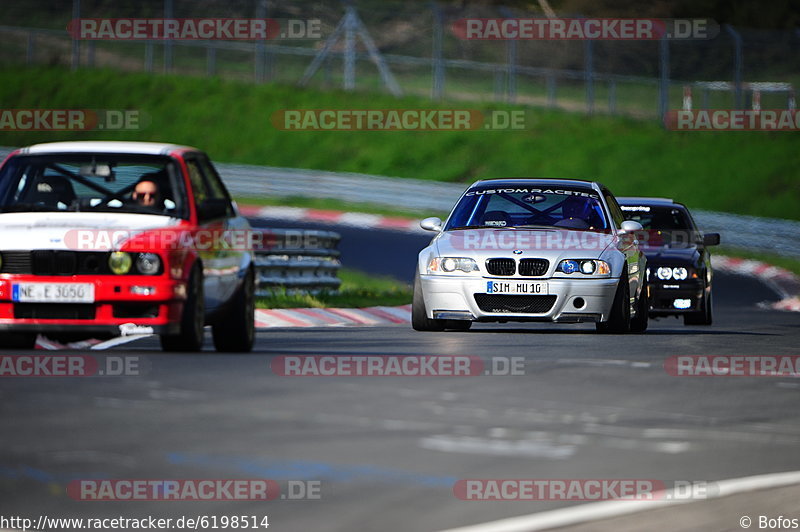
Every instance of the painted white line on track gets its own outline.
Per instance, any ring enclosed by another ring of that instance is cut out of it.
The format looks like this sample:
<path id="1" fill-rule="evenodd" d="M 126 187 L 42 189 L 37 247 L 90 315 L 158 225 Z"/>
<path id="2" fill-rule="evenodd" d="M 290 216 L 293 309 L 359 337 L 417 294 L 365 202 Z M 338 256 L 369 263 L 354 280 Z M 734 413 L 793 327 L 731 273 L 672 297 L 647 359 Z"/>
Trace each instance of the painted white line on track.
<path id="1" fill-rule="evenodd" d="M 124 336 L 113 338 L 109 340 L 102 342 L 91 347 L 91 350 L 105 350 L 116 346 L 125 344 L 142 339 L 147 338 L 154 336 L 149 334 L 140 334 L 138 335 L 134 335 Z"/>
<path id="2" fill-rule="evenodd" d="M 529 532 L 553 529 L 631 514 L 662 507 L 695 502 L 702 504 L 703 500 L 682 498 L 685 497 L 671 490 L 653 495 L 662 499 L 649 501 L 633 500 L 612 500 L 585 504 L 469 526 L 450 529 L 441 532 Z M 730 479 L 714 482 L 718 489 L 718 493 L 708 495 L 705 501 L 742 493 L 800 484 L 800 471 L 791 471 Z"/>

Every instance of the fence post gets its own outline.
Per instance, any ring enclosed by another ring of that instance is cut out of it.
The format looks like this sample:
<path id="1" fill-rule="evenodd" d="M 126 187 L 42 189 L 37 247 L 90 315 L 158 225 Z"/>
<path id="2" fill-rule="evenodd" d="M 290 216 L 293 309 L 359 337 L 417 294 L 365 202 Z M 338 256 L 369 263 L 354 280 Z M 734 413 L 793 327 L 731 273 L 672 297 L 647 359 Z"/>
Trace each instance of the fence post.
<path id="1" fill-rule="evenodd" d="M 740 34 L 730 25 L 726 24 L 725 27 L 726 31 L 731 35 L 734 41 L 734 73 L 735 95 L 735 105 L 737 109 L 741 109 L 744 107 L 743 96 L 742 77 L 743 61 L 742 53 L 743 42 Z"/>
<path id="2" fill-rule="evenodd" d="M 344 68 L 344 89 L 351 92 L 355 87 L 355 42 L 356 22 L 353 11 L 354 9 L 348 0 L 346 3 L 346 10 L 344 26 L 345 33 Z"/>
<path id="3" fill-rule="evenodd" d="M 90 68 L 95 66 L 96 46 L 96 41 L 89 41 L 87 44 L 87 64 Z"/>
<path id="4" fill-rule="evenodd" d="M 517 71 L 516 67 L 517 49 L 517 41 L 513 39 L 507 41 L 507 101 L 510 103 L 514 103 L 516 99 L 516 75 Z"/>
<path id="5" fill-rule="evenodd" d="M 709 109 L 709 96 L 710 92 L 708 88 L 704 88 L 703 90 L 702 97 L 702 108 L 705 109 Z"/>
<path id="6" fill-rule="evenodd" d="M 497 101 L 502 101 L 502 95 L 504 91 L 504 79 L 502 74 L 502 70 L 498 67 L 495 67 L 494 74 L 494 99 Z"/>
<path id="7" fill-rule="evenodd" d="M 683 96 L 682 109 L 685 111 L 691 111 L 693 106 L 692 95 L 692 90 L 691 85 L 683 85 Z"/>
<path id="8" fill-rule="evenodd" d="M 584 41 L 585 55 L 585 60 L 584 75 L 586 87 L 586 99 L 587 113 L 592 114 L 594 110 L 594 82 L 593 59 L 593 43 L 591 39 L 587 39 Z"/>
<path id="9" fill-rule="evenodd" d="M 430 2 L 433 18 L 433 38 L 432 61 L 433 70 L 432 73 L 433 78 L 432 83 L 432 99 L 439 100 L 443 97 L 444 81 L 445 74 L 443 58 L 443 16 L 441 10 L 436 1 Z"/>
<path id="10" fill-rule="evenodd" d="M 172 70 L 173 48 L 172 43 L 170 39 L 164 39 L 164 72 L 169 74 Z M 164 0 L 164 19 L 171 19 L 174 17 L 173 8 L 173 0 Z"/>
<path id="11" fill-rule="evenodd" d="M 212 43 L 207 44 L 207 66 L 206 73 L 208 77 L 212 77 L 216 75 L 216 54 L 217 50 L 213 42 Z"/>
<path id="12" fill-rule="evenodd" d="M 28 32 L 27 46 L 26 55 L 26 63 L 29 65 L 33 64 L 35 57 L 35 33 L 33 29 Z"/>
<path id="13" fill-rule="evenodd" d="M 659 46 L 659 69 L 660 73 L 659 96 L 659 119 L 663 121 L 668 111 L 669 101 L 670 75 L 669 54 L 669 42 L 665 35 L 660 39 Z"/>
<path id="14" fill-rule="evenodd" d="M 753 91 L 752 100 L 752 107 L 753 111 L 760 111 L 761 109 L 761 91 L 759 90 L 755 90 Z"/>
<path id="15" fill-rule="evenodd" d="M 145 71 L 149 73 L 153 72 L 154 52 L 154 46 L 153 41 L 147 40 L 145 44 L 145 56 L 144 63 Z"/>
<path id="16" fill-rule="evenodd" d="M 73 34 L 72 39 L 72 45 L 71 68 L 73 71 L 78 69 L 80 65 L 80 41 Z M 80 18 L 80 0 L 73 0 L 72 7 L 72 16 L 73 20 Z"/>
<path id="17" fill-rule="evenodd" d="M 555 76 L 551 71 L 546 77 L 547 101 L 547 107 L 556 107 L 556 80 Z"/>
<path id="18" fill-rule="evenodd" d="M 787 105 L 788 109 L 793 111 L 796 107 L 795 91 L 793 90 L 789 92 L 789 93 Z"/>
<path id="19" fill-rule="evenodd" d="M 617 104 L 616 91 L 616 81 L 612 79 L 609 81 L 609 85 L 608 89 L 609 93 L 608 96 L 609 100 L 608 105 L 610 114 L 616 114 L 617 109 L 616 102 Z"/>
<path id="20" fill-rule="evenodd" d="M 255 83 L 263 83 L 265 78 L 265 44 L 263 40 L 258 40 L 255 45 L 254 64 L 254 78 Z M 266 10 L 267 12 L 266 0 L 256 0 L 255 19 L 266 19 Z"/>

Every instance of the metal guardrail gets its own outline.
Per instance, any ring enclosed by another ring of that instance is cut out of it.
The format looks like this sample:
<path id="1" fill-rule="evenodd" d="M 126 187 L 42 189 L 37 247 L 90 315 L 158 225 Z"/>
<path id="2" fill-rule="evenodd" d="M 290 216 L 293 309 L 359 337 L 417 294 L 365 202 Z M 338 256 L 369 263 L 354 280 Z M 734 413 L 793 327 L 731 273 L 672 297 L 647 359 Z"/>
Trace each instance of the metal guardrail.
<path id="1" fill-rule="evenodd" d="M 337 247 L 341 237 L 337 232 L 294 229 L 267 229 L 263 232 L 262 244 L 255 250 L 258 281 L 257 295 L 266 297 L 283 290 L 287 293 L 307 293 L 332 292 L 338 290 L 341 280 L 336 277 L 341 264 Z"/>
<path id="2" fill-rule="evenodd" d="M 332 198 L 355 203 L 369 203 L 394 207 L 445 212 L 449 211 L 465 189 L 465 185 L 417 179 L 389 177 L 352 173 L 341 173 L 312 170 L 222 163 L 216 165 L 231 193 L 238 197 L 286 197 L 293 196 L 317 198 Z M 722 245 L 800 258 L 800 221 L 758 217 L 692 209 L 693 214 L 702 231 L 721 233 Z M 0 148 L 0 158 L 11 149 Z"/>

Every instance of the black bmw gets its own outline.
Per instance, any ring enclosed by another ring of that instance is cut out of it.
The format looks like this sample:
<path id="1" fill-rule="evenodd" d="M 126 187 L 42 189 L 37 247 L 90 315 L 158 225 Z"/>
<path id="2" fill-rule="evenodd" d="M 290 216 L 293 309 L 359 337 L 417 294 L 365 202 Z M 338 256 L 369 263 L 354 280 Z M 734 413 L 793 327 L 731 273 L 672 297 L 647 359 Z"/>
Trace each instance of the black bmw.
<path id="1" fill-rule="evenodd" d="M 712 287 L 712 270 L 708 246 L 719 245 L 720 235 L 716 233 L 702 234 L 685 206 L 670 199 L 622 197 L 618 199 L 626 218 L 640 223 L 644 230 L 637 238 L 647 257 L 647 265 L 650 317 L 683 316 L 685 325 L 711 325 L 713 320 Z"/>

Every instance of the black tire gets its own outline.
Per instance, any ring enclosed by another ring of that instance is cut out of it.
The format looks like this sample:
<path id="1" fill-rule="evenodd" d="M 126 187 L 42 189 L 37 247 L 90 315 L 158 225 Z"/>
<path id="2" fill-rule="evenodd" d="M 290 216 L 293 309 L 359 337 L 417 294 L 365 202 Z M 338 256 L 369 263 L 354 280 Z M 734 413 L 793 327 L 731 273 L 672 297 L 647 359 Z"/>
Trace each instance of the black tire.
<path id="1" fill-rule="evenodd" d="M 215 349 L 220 352 L 246 353 L 252 351 L 255 339 L 255 275 L 253 269 L 250 268 L 241 286 L 232 300 L 230 308 L 212 326 L 212 332 Z"/>
<path id="2" fill-rule="evenodd" d="M 637 304 L 636 308 L 637 312 L 635 317 L 631 318 L 630 328 L 631 332 L 642 333 L 647 330 L 649 322 L 649 304 L 647 292 L 647 278 L 642 274 L 643 284 Z"/>
<path id="3" fill-rule="evenodd" d="M 693 325 L 708 326 L 713 324 L 713 301 L 711 293 L 709 292 L 702 302 L 702 307 L 701 311 L 688 313 L 684 314 L 684 325 Z"/>
<path id="4" fill-rule="evenodd" d="M 20 332 L 16 333 L 4 332 L 0 334 L 0 350 L 15 349 L 34 349 L 36 344 L 37 333 Z"/>
<path id="5" fill-rule="evenodd" d="M 192 270 L 187 288 L 187 298 L 184 304 L 179 333 L 175 335 L 160 335 L 162 350 L 169 352 L 184 352 L 201 351 L 204 339 L 205 307 L 202 270 L 199 265 L 195 265 Z"/>
<path id="6" fill-rule="evenodd" d="M 596 323 L 596 331 L 603 333 L 623 334 L 631 331 L 631 318 L 629 296 L 629 285 L 626 277 L 622 277 L 617 288 L 612 306 L 611 314 L 608 321 Z"/>
<path id="7" fill-rule="evenodd" d="M 414 283 L 412 306 L 412 328 L 417 331 L 444 331 L 446 324 L 446 320 L 428 319 L 424 301 L 419 273 L 417 272 Z"/>

